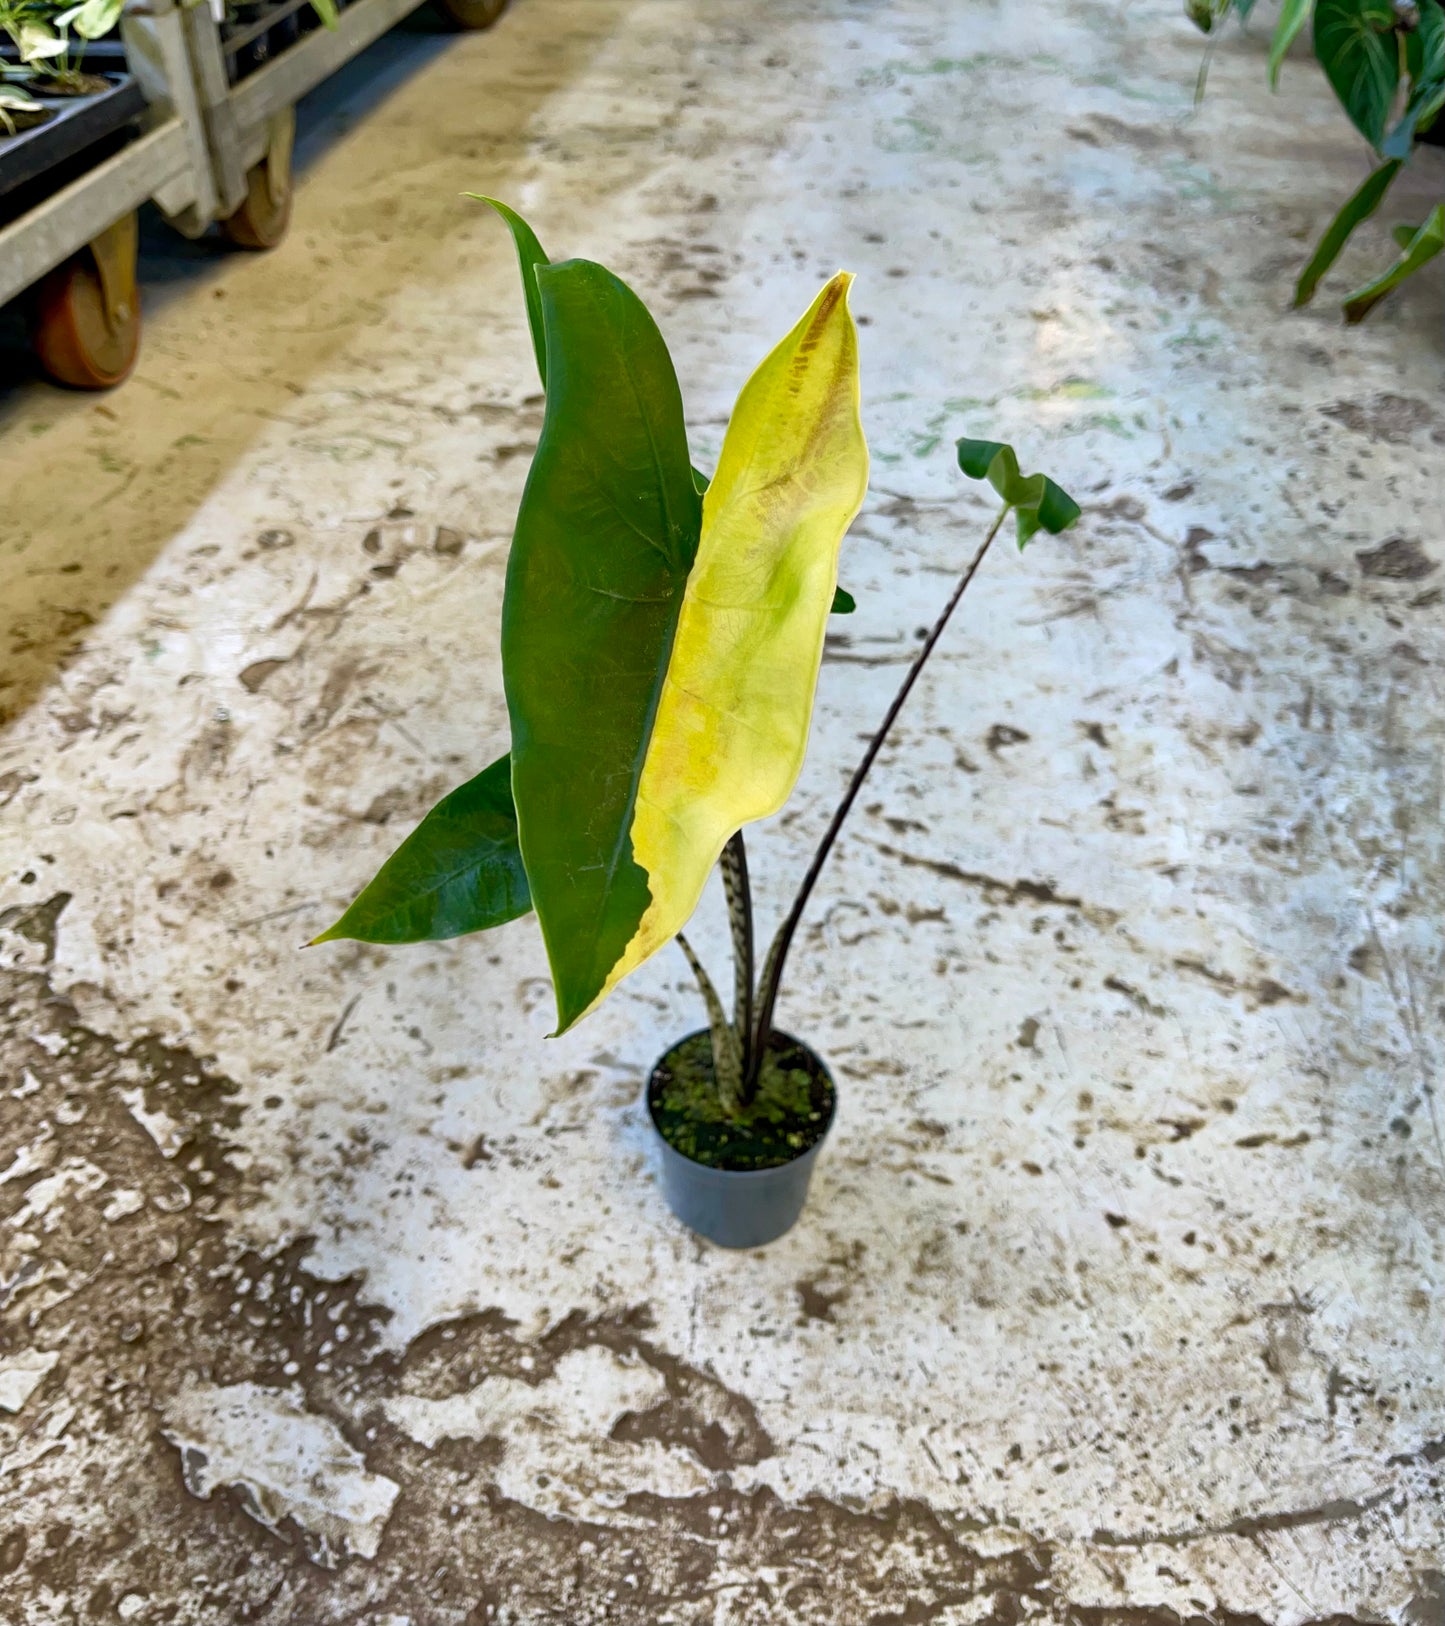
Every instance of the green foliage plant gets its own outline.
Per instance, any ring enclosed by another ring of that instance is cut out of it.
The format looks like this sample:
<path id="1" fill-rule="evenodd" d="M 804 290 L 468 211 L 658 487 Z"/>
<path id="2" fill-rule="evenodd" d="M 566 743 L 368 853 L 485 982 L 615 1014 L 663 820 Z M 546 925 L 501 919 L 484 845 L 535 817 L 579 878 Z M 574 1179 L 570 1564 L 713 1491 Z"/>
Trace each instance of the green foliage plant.
<path id="1" fill-rule="evenodd" d="M 1436 0 L 1282 0 L 1269 52 L 1269 80 L 1275 88 L 1287 52 L 1310 23 L 1314 53 L 1345 113 L 1369 145 L 1376 161 L 1368 177 L 1337 212 L 1297 280 L 1294 305 L 1306 305 L 1357 227 L 1374 214 L 1422 137 L 1432 130 L 1445 108 L 1445 4 Z M 1399 254 L 1392 264 L 1344 299 L 1345 320 L 1357 324 L 1389 293 L 1445 249 L 1445 204 L 1434 206 L 1424 221 L 1393 230 Z M 1189 16 L 1208 34 L 1230 13 L 1247 20 L 1257 0 L 1186 0 Z"/>
<path id="2" fill-rule="evenodd" d="M 32 80 L 44 93 L 65 95 L 88 94 L 107 88 L 106 81 L 85 72 L 81 64 L 83 42 L 99 39 L 117 26 L 125 0 L 82 0 L 81 4 L 62 5 L 50 0 L 0 0 L 0 29 L 13 43 L 19 63 L 7 65 L 18 77 Z"/>
<path id="3" fill-rule="evenodd" d="M 962 471 L 993 486 L 1002 507 L 921 647 L 841 799 L 759 972 L 755 966 L 753 910 L 742 827 L 782 808 L 802 766 L 828 616 L 853 607 L 836 582 L 839 548 L 867 490 L 867 452 L 859 416 L 857 345 L 845 272 L 833 277 L 742 388 L 711 477 L 691 465 L 677 380 L 661 333 L 637 296 L 611 272 L 589 260 L 550 261 L 528 224 L 504 204 L 486 199 L 508 225 L 518 255 L 533 346 L 546 395 L 545 421 L 516 522 L 504 592 L 500 646 L 512 748 L 431 810 L 333 926 L 316 938 L 392 943 L 445 939 L 494 927 L 535 909 L 552 969 L 559 1033 L 571 1027 L 649 956 L 676 937 L 702 988 L 712 1046 L 712 1119 L 742 1124 L 793 1085 L 767 1078 L 775 1007 L 790 947 L 812 890 L 892 724 L 1004 521 L 1013 514 L 1020 549 L 1041 529 L 1058 534 L 1078 519 L 1079 507 L 1045 475 L 1024 476 L 1009 445 L 972 439 L 957 443 Z M 728 1011 L 683 932 L 714 866 L 720 866 L 734 946 L 734 998 Z"/>

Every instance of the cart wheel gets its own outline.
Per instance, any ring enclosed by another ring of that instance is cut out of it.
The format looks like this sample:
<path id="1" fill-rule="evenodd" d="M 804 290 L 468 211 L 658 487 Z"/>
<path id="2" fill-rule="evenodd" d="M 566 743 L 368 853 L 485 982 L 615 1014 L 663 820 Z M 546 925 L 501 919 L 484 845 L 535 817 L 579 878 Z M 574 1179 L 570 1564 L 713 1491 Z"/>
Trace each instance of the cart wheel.
<path id="1" fill-rule="evenodd" d="M 508 0 L 435 0 L 435 8 L 445 22 L 458 30 L 483 30 L 495 23 L 507 7 Z"/>
<path id="2" fill-rule="evenodd" d="M 120 383 L 130 372 L 138 354 L 141 318 L 136 272 L 138 241 L 137 217 L 131 213 L 43 278 L 36 291 L 34 345 L 44 370 L 56 381 L 80 389 L 105 389 Z"/>
<path id="3" fill-rule="evenodd" d="M 292 177 L 292 152 L 295 126 L 294 111 L 288 108 L 273 121 L 270 142 L 265 157 L 248 172 L 246 198 L 235 212 L 220 222 L 222 233 L 235 246 L 251 250 L 266 250 L 277 246 L 285 236 L 290 222 L 293 192 Z"/>

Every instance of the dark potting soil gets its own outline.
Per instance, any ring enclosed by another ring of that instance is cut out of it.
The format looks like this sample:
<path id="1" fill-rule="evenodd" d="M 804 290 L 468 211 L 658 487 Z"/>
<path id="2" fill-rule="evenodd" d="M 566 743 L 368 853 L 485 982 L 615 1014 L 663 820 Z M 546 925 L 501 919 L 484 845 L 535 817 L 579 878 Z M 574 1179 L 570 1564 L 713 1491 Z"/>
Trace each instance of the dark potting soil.
<path id="1" fill-rule="evenodd" d="M 836 1090 L 821 1060 L 804 1045 L 784 1034 L 772 1033 L 755 1099 L 735 1119 L 724 1112 L 716 1089 L 710 1033 L 703 1031 L 686 1037 L 664 1055 L 652 1072 L 647 1097 L 651 1117 L 665 1140 L 684 1156 L 710 1167 L 737 1172 L 767 1169 L 790 1162 L 817 1144 L 830 1125 L 836 1102 Z"/>
<path id="2" fill-rule="evenodd" d="M 35 95 L 54 98 L 71 97 L 86 97 L 101 94 L 112 88 L 112 81 L 97 74 L 75 71 L 63 77 L 38 76 L 27 86 Z"/>

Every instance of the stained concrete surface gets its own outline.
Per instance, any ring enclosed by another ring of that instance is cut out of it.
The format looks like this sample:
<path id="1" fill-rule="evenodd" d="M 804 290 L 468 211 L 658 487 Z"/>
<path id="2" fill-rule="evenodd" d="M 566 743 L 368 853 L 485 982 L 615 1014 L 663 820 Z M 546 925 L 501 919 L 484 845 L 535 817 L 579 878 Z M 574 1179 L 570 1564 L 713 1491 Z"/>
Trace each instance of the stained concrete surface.
<path id="1" fill-rule="evenodd" d="M 26 385 L 3 401 L 0 1078 L 0 1620 L 18 1623 L 801 1623 L 1052 1622 L 1092 1626 L 1445 1620 L 1441 1058 L 1442 290 L 1426 278 L 1357 332 L 1284 306 L 1302 247 L 1361 172 L 1360 151 L 1304 65 L 1267 94 L 1260 39 L 1230 38 L 1194 111 L 1199 41 L 1168 1 L 1069 0 L 1033 15 L 981 0 L 520 0 L 502 25 L 387 79 L 363 118 L 319 143 L 283 250 L 206 265 L 159 302 L 136 378 L 104 401 Z M 810 760 L 793 807 L 751 843 L 765 919 L 782 906 L 860 743 L 987 513 L 948 458 L 956 433 L 1010 436 L 1087 504 L 1076 534 L 995 557 L 913 701 L 815 903 L 782 1012 L 835 1062 L 842 1112 L 802 1226 L 767 1252 L 735 1257 L 690 1240 L 660 1204 L 637 1103 L 646 1065 L 698 1012 L 681 958 L 662 955 L 569 1037 L 548 1042 L 549 987 L 533 923 L 445 946 L 300 950 L 429 803 L 504 746 L 496 623 L 506 541 L 540 416 L 509 246 L 463 189 L 516 201 L 553 249 L 605 259 L 650 300 L 678 360 L 698 460 L 707 465 L 745 372 L 836 266 L 855 268 L 875 487 L 843 557 L 860 610 L 831 637 Z M 1383 252 L 1383 228 L 1352 252 L 1341 284 Z M 1445 155 L 1426 154 L 1414 202 L 1438 188 Z"/>

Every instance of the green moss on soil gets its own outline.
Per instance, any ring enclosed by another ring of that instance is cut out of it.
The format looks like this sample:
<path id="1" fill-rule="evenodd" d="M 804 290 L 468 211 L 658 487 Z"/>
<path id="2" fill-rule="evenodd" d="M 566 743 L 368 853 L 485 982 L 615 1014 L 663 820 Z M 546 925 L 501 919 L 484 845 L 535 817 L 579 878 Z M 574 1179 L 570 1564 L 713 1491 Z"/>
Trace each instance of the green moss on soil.
<path id="1" fill-rule="evenodd" d="M 710 1033 L 703 1031 L 681 1041 L 658 1062 L 648 1086 L 648 1105 L 655 1125 L 670 1145 L 687 1157 L 706 1166 L 733 1171 L 750 1171 L 780 1166 L 800 1156 L 820 1140 L 831 1122 L 836 1097 L 834 1087 L 819 1059 L 797 1041 L 774 1032 L 765 1058 L 756 1099 L 734 1117 L 724 1111 L 716 1086 Z"/>

